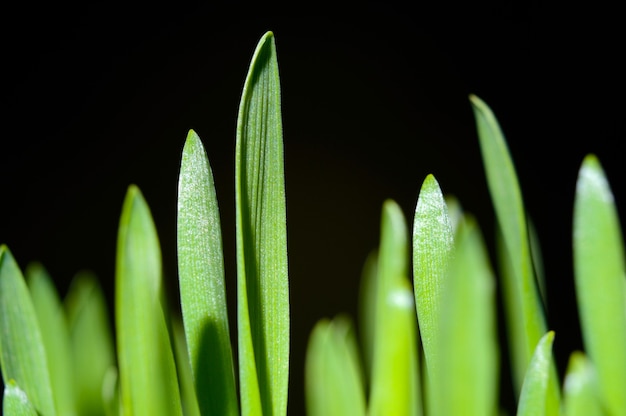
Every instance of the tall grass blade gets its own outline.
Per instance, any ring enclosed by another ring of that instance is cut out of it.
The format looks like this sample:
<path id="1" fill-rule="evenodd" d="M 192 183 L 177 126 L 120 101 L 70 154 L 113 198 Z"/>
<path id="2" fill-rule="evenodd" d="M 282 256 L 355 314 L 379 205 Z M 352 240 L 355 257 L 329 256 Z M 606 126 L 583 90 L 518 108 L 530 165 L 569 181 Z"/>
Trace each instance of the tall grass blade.
<path id="1" fill-rule="evenodd" d="M 359 291 L 358 305 L 359 311 L 360 338 L 362 350 L 364 370 L 366 385 L 369 385 L 371 378 L 375 327 L 376 297 L 376 290 L 378 266 L 378 254 L 376 250 L 368 254 L 362 270 Z"/>
<path id="2" fill-rule="evenodd" d="M 279 76 L 274 35 L 268 31 L 260 40 L 254 53 L 243 91 L 238 115 L 235 165 L 236 183 L 237 246 L 238 280 L 238 308 L 240 396 L 243 415 L 254 415 L 277 416 L 286 414 L 289 364 L 289 292 L 288 275 L 282 127 Z"/>
<path id="3" fill-rule="evenodd" d="M 600 416 L 604 414 L 598 394 L 599 394 L 597 379 L 593 365 L 582 352 L 576 351 L 571 354 L 564 379 L 563 412 L 563 416 Z"/>
<path id="4" fill-rule="evenodd" d="M 134 415 L 167 416 L 182 415 L 180 397 L 173 355 L 168 333 L 164 310 L 162 304 L 164 295 L 162 286 L 161 255 L 156 229 L 149 208 L 138 187 L 131 185 L 128 190 L 124 202 L 119 226 L 116 265 L 115 300 L 115 314 L 121 397 L 125 413 Z"/>
<path id="5" fill-rule="evenodd" d="M 56 415 L 55 405 L 46 353 L 36 313 L 31 296 L 21 271 L 8 247 L 0 244 L 0 363 L 3 380 L 6 387 L 12 379 L 25 393 L 34 407 L 38 412 L 47 416 L 52 416 Z"/>
<path id="6" fill-rule="evenodd" d="M 552 412 L 547 406 L 549 381 L 552 363 L 552 348 L 554 337 L 554 331 L 549 331 L 542 337 L 537 345 L 528 367 L 521 390 L 517 411 L 517 416 L 534 416 L 558 414 Z"/>
<path id="7" fill-rule="evenodd" d="M 393 200 L 387 200 L 383 205 L 381 227 L 381 239 L 379 251 L 377 279 L 376 287 L 375 324 L 371 384 L 370 390 L 369 415 L 421 415 L 421 403 L 417 341 L 417 323 L 413 293 L 408 276 L 408 231 L 401 208 Z"/>
<path id="8" fill-rule="evenodd" d="M 184 416 L 199 416 L 202 414 L 199 408 L 198 399 L 196 393 L 195 385 L 189 357 L 185 332 L 183 323 L 181 319 L 177 318 L 172 319 L 172 335 L 174 343 L 174 351 L 177 371 L 180 387 L 183 412 Z"/>
<path id="9" fill-rule="evenodd" d="M 600 163 L 595 155 L 588 155 L 584 160 L 579 171 L 574 208 L 573 238 L 575 282 L 583 339 L 585 350 L 596 369 L 601 395 L 609 414 L 622 414 L 626 408 L 626 312 L 626 298 L 624 289 L 626 274 L 624 259 L 624 247 L 618 215 L 613 195 Z"/>
<path id="10" fill-rule="evenodd" d="M 6 416 L 39 416 L 35 408 L 29 400 L 25 392 L 21 390 L 14 380 L 10 380 L 4 388 L 3 399 L 3 410 L 2 414 Z"/>
<path id="11" fill-rule="evenodd" d="M 228 322 L 224 276 L 224 265 L 219 211 L 210 164 L 199 136 L 192 130 L 188 135 L 183 149 L 178 188 L 177 245 L 180 295 L 182 312 L 189 357 L 200 409 L 203 415 L 235 415 L 239 414 L 231 343 Z"/>

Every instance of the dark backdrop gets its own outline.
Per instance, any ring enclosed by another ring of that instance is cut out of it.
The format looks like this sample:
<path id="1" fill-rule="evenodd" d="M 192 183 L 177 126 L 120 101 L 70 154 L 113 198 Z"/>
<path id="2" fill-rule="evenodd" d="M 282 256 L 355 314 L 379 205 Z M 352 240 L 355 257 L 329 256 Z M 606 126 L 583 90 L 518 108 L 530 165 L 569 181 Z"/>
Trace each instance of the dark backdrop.
<path id="1" fill-rule="evenodd" d="M 488 243 L 492 245 L 493 212 L 486 186 L 468 95 L 475 92 L 493 108 L 507 137 L 519 175 L 526 205 L 541 238 L 550 300 L 549 326 L 556 330 L 555 349 L 561 373 L 571 350 L 581 347 L 572 281 L 571 234 L 572 208 L 577 171 L 585 153 L 596 152 L 604 166 L 624 218 L 626 195 L 623 173 L 625 135 L 622 27 L 616 26 L 615 11 L 554 9 L 516 2 L 495 2 L 456 9 L 417 6 L 409 9 L 369 2 L 347 18 L 324 15 L 248 16 L 195 5 L 152 6 L 141 9 L 92 5 L 71 8 L 27 6 L 2 12 L 2 86 L 0 242 L 8 245 L 22 268 L 31 260 L 41 261 L 55 279 L 62 296 L 78 269 L 92 269 L 100 278 L 112 305 L 116 233 L 121 206 L 128 184 L 138 184 L 151 207 L 161 240 L 165 273 L 172 301 L 176 304 L 175 226 L 177 179 L 181 151 L 188 129 L 195 129 L 206 146 L 214 173 L 222 217 L 230 307 L 234 307 L 234 134 L 241 89 L 256 42 L 267 29 L 275 33 L 281 77 L 285 151 L 292 322 L 292 354 L 290 414 L 303 414 L 303 362 L 308 335 L 316 320 L 345 311 L 355 316 L 360 271 L 367 253 L 377 246 L 381 203 L 391 197 L 402 206 L 410 224 L 420 186 L 427 173 L 435 174 L 444 192 L 456 195 L 466 209 L 476 215 Z M 510 387 L 504 366 L 503 401 L 509 406 Z"/>

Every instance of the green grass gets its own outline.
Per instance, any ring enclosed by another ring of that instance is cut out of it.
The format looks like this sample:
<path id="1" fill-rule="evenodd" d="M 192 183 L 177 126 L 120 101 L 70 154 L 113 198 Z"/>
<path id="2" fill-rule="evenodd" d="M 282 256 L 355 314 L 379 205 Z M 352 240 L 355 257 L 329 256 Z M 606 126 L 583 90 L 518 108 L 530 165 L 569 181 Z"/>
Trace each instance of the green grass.
<path id="1" fill-rule="evenodd" d="M 197 132 L 190 131 L 182 147 L 178 188 L 177 253 L 181 319 L 169 309 L 162 273 L 160 242 L 147 200 L 136 185 L 129 185 L 121 210 L 116 255 L 114 326 L 108 320 L 107 304 L 97 278 L 87 272 L 77 273 L 65 298 L 60 296 L 43 264 L 27 264 L 23 273 L 6 244 L 0 247 L 0 363 L 4 385 L 3 415 L 213 415 L 278 416 L 287 414 L 289 367 L 303 365 L 306 408 L 308 415 L 497 415 L 512 410 L 500 408 L 501 367 L 509 360 L 515 396 L 515 412 L 520 415 L 626 415 L 626 276 L 623 239 L 613 195 L 598 158 L 589 154 L 580 165 L 572 228 L 574 277 L 585 351 L 572 351 L 565 374 L 559 375 L 551 352 L 558 337 L 546 318 L 545 282 L 539 236 L 527 216 L 513 160 L 495 115 L 481 98 L 470 96 L 467 104 L 473 109 L 487 183 L 495 213 L 496 235 L 495 259 L 491 259 L 477 219 L 430 173 L 418 189 L 413 221 L 408 223 L 399 204 L 389 199 L 381 206 L 380 243 L 364 261 L 357 316 L 321 317 L 310 333 L 304 364 L 290 361 L 290 308 L 287 243 L 287 222 L 280 82 L 274 34 L 267 32 L 259 39 L 245 79 L 237 121 L 235 153 L 237 320 L 229 320 L 220 214 L 209 157 Z M 501 292 L 509 351 L 500 348 L 496 305 Z"/>

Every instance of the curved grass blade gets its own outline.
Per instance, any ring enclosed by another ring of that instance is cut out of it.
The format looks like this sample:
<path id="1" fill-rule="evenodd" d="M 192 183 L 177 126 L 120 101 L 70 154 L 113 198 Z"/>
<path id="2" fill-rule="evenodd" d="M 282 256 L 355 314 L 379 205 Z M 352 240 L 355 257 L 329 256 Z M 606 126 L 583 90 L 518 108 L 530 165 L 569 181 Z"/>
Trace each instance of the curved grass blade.
<path id="1" fill-rule="evenodd" d="M 55 404 L 45 349 L 36 313 L 31 296 L 21 271 L 8 247 L 0 244 L 0 363 L 4 384 L 8 385 L 10 380 L 14 380 L 26 394 L 30 401 L 38 412 L 47 416 L 56 415 Z"/>
<path id="2" fill-rule="evenodd" d="M 498 405 L 498 386 L 499 358 L 496 320 L 495 283 L 484 242 L 473 217 L 466 216 L 459 225 L 455 254 L 450 263 L 446 285 L 442 295 L 440 326 L 440 340 L 441 356 L 437 374 L 432 374 L 433 387 L 431 407 L 434 415 L 483 415 L 496 414 Z"/>
<path id="3" fill-rule="evenodd" d="M 138 187 L 130 185 L 123 206 L 119 228 L 116 263 L 115 312 L 120 384 L 123 407 L 128 414 L 157 416 L 182 415 L 176 371 L 162 303 L 163 299 L 161 269 L 161 256 L 158 238 L 149 208 Z"/>
<path id="4" fill-rule="evenodd" d="M 363 373 L 361 369 L 356 337 L 352 323 L 347 317 L 340 315 L 331 321 L 326 319 L 319 321 L 312 330 L 306 354 L 305 372 L 306 403 L 308 416 L 366 416 L 366 406 Z"/>
<path id="5" fill-rule="evenodd" d="M 95 275 L 88 271 L 80 271 L 74 276 L 64 301 L 73 365 L 72 366 L 77 410 L 78 414 L 98 416 L 104 415 L 102 398 L 103 384 L 107 371 L 115 365 L 115 350 L 109 313 L 104 293 Z"/>
<path id="6" fill-rule="evenodd" d="M 38 416 L 37 411 L 29 400 L 25 392 L 21 390 L 14 380 L 9 380 L 8 384 L 4 386 L 3 401 L 3 410 L 2 414 L 6 416 Z"/>
<path id="7" fill-rule="evenodd" d="M 600 416 L 604 414 L 598 394 L 598 390 L 597 379 L 593 365 L 582 352 L 575 351 L 570 357 L 564 381 L 563 408 L 563 416 Z"/>
<path id="8" fill-rule="evenodd" d="M 574 211 L 573 236 L 575 283 L 585 350 L 596 369 L 601 394 L 609 414 L 619 414 L 626 409 L 626 342 L 626 295 L 624 289 L 626 270 L 624 262 L 624 247 L 619 220 L 612 192 L 599 161 L 594 155 L 587 155 L 580 168 L 577 184 Z"/>
<path id="9" fill-rule="evenodd" d="M 554 331 L 549 331 L 542 337 L 537 345 L 528 367 L 521 390 L 517 411 L 517 416 L 534 416 L 558 414 L 559 413 L 552 413 L 547 406 L 549 381 L 552 363 L 552 348 L 554 337 Z"/>
<path id="10" fill-rule="evenodd" d="M 188 134 L 183 151 L 179 179 L 178 198 L 177 241 L 179 280 L 181 304 L 189 357 L 200 409 L 203 415 L 235 415 L 239 414 L 227 312 L 221 230 L 218 206 L 211 169 L 205 150 L 198 135 L 192 129 Z"/>
<path id="11" fill-rule="evenodd" d="M 254 53 L 241 98 L 237 127 L 236 154 L 236 195 L 237 237 L 239 362 L 242 414 L 249 415 L 279 416 L 286 414 L 289 361 L 289 300 L 282 128 L 279 77 L 275 42 L 272 32 L 267 32 L 260 40 Z"/>
<path id="12" fill-rule="evenodd" d="M 470 99 L 475 116 L 485 173 L 503 243 L 501 266 L 507 268 L 509 272 L 502 275 L 502 283 L 506 308 L 510 342 L 511 346 L 514 385 L 519 392 L 522 381 L 536 344 L 546 331 L 546 323 L 538 288 L 534 274 L 526 218 L 521 191 L 513 163 L 503 134 L 495 116 L 489 107 L 476 96 L 471 95 Z M 553 367 L 549 385 L 548 404 L 551 414 L 558 414 L 559 405 L 559 388 L 556 367 Z"/>
<path id="13" fill-rule="evenodd" d="M 58 293 L 50 276 L 42 264 L 35 262 L 29 264 L 25 270 L 25 278 L 30 290 L 47 356 L 52 389 L 58 414 L 71 416 L 77 414 L 76 402 L 74 388 L 75 384 L 74 379 L 72 355 L 68 328 L 64 309 Z"/>
<path id="14" fill-rule="evenodd" d="M 381 239 L 379 253 L 376 289 L 375 324 L 369 410 L 369 415 L 421 415 L 421 405 L 417 340 L 417 324 L 413 293 L 408 278 L 408 231 L 401 208 L 392 200 L 387 200 L 383 205 L 381 227 Z"/>

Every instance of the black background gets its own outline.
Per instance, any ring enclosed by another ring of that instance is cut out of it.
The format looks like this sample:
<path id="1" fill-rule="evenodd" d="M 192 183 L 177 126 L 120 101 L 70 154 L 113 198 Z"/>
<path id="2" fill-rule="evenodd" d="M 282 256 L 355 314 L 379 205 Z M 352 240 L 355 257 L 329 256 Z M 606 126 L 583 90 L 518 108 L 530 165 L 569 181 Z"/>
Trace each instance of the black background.
<path id="1" fill-rule="evenodd" d="M 2 12 L 2 86 L 0 242 L 8 245 L 21 267 L 34 259 L 43 262 L 64 295 L 72 275 L 84 268 L 96 271 L 112 303 L 116 235 L 121 206 L 128 184 L 137 184 L 150 204 L 161 240 L 165 273 L 173 306 L 177 305 L 175 236 L 177 178 L 182 147 L 188 130 L 193 127 L 203 140 L 212 165 L 221 211 L 230 306 L 234 313 L 234 142 L 236 118 L 242 86 L 256 42 L 267 29 L 275 33 L 281 79 L 285 150 L 292 333 L 290 414 L 303 414 L 303 363 L 308 334 L 318 319 L 345 311 L 355 316 L 360 271 L 367 253 L 377 246 L 381 203 L 389 197 L 401 204 L 410 225 L 421 182 L 433 172 L 445 193 L 457 195 L 465 209 L 475 215 L 491 248 L 494 214 L 485 183 L 468 93 L 477 94 L 491 106 L 505 132 L 519 176 L 527 210 L 538 228 L 548 280 L 549 326 L 556 331 L 555 351 L 561 375 L 571 350 L 582 348 L 574 299 L 571 251 L 571 224 L 576 175 L 583 157 L 589 152 L 597 153 L 613 188 L 622 219 L 626 208 L 626 191 L 623 177 L 625 126 L 623 41 L 625 29 L 617 25 L 620 13 L 596 6 L 592 9 L 555 9 L 530 2 L 494 2 L 468 5 L 461 8 L 415 6 L 411 9 L 369 2 L 347 16 L 306 14 L 283 16 L 236 13 L 189 3 L 139 8 L 92 5 L 73 7 L 27 5 Z M 503 355 L 502 405 L 511 406 L 506 359 Z"/>

